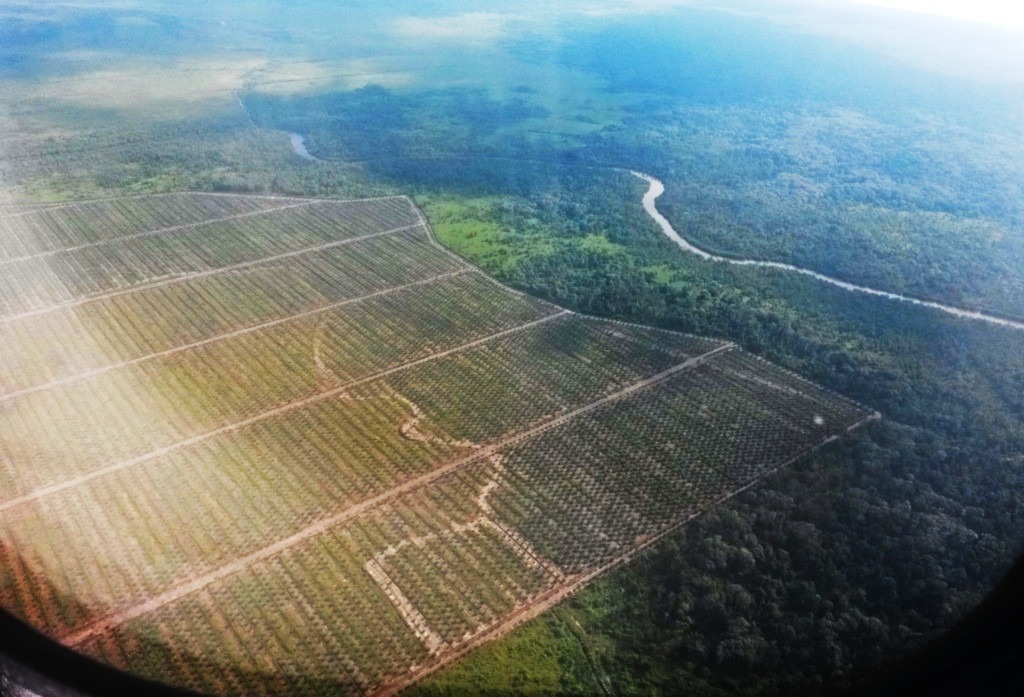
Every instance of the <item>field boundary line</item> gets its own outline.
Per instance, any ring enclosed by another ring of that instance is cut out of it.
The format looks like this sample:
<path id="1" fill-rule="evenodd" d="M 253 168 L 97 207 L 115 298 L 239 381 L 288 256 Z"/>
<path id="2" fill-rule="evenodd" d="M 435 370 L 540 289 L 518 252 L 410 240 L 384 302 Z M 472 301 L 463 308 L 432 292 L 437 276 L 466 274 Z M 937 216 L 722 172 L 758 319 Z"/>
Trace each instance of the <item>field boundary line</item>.
<path id="1" fill-rule="evenodd" d="M 492 518 L 490 514 L 480 519 L 481 525 L 488 527 L 500 536 L 502 542 L 523 562 L 525 566 L 539 570 L 547 576 L 561 582 L 565 582 L 565 575 L 559 567 L 552 561 L 547 559 L 538 553 L 524 536 L 512 527 L 511 531 L 503 525 Z"/>
<path id="2" fill-rule="evenodd" d="M 518 297 L 527 297 L 536 302 L 561 310 L 568 310 L 554 303 L 523 292 L 507 285 L 487 273 L 481 268 L 440 243 L 431 225 L 419 207 L 410 197 L 406 196 L 406 198 L 426 232 L 428 242 L 447 255 L 460 263 L 470 265 L 477 269 L 494 285 L 506 292 Z"/>
<path id="3" fill-rule="evenodd" d="M 4 317 L 0 317 L 0 325 L 32 317 L 39 316 L 62 310 L 78 307 L 140 292 L 174 285 L 221 274 L 259 266 L 259 265 L 322 251 L 421 227 L 420 223 L 414 224 L 298 249 L 293 251 L 222 267 L 187 273 L 151 283 L 145 283 L 105 293 L 77 299 L 72 301 Z"/>
<path id="4" fill-rule="evenodd" d="M 48 203 L 6 203 L 0 204 L 0 219 L 11 217 L 15 217 L 25 213 L 39 212 L 43 210 L 50 210 L 61 205 L 58 201 Z"/>
<path id="5" fill-rule="evenodd" d="M 431 628 L 429 623 L 416 606 L 405 594 L 390 576 L 380 561 L 376 558 L 372 558 L 363 563 L 363 568 L 392 603 L 414 635 L 424 644 L 429 654 L 435 655 L 445 647 L 449 645 L 438 633 Z"/>
<path id="6" fill-rule="evenodd" d="M 316 202 L 302 202 L 263 210 L 253 211 L 217 218 L 152 230 L 88 243 L 80 245 L 53 250 L 49 250 L 29 255 L 0 260 L 0 266 L 39 259 L 123 242 L 203 227 L 209 225 L 254 217 L 304 207 L 314 206 Z"/>
<path id="7" fill-rule="evenodd" d="M 0 514 L 17 507 L 74 487 L 105 475 L 133 467 L 225 434 L 230 433 L 292 411 L 338 396 L 355 387 L 458 353 L 478 347 L 496 339 L 504 337 L 571 314 L 567 309 L 540 318 L 419 359 L 386 369 L 296 401 L 288 403 L 240 421 L 190 437 L 127 460 L 97 469 L 67 480 L 42 487 L 34 491 L 0 503 Z"/>
<path id="8" fill-rule="evenodd" d="M 173 355 L 310 317 L 393 293 L 471 273 L 478 273 L 476 269 L 462 268 L 404 284 L 387 288 L 365 295 L 346 299 L 284 317 L 243 328 L 172 348 L 68 376 L 43 384 L 0 395 L 0 404 L 33 394 L 98 376 L 117 370 Z"/>
<path id="9" fill-rule="evenodd" d="M 444 476 L 485 459 L 503 449 L 532 438 L 612 402 L 618 401 L 669 379 L 680 372 L 700 366 L 720 353 L 734 349 L 736 345 L 726 344 L 677 364 L 657 374 L 633 383 L 626 387 L 520 433 L 503 438 L 481 448 L 469 455 L 408 480 L 390 489 L 322 519 L 291 535 L 261 549 L 250 553 L 202 576 L 170 588 L 156 596 L 134 606 L 112 613 L 60 638 L 65 645 L 73 647 L 123 623 L 142 616 L 193 593 L 316 536 L 363 513 L 423 487 Z"/>
<path id="10" fill-rule="evenodd" d="M 858 400 L 841 393 L 836 390 L 824 385 L 763 357 L 749 352 L 744 352 L 755 361 L 769 366 L 773 369 L 801 382 L 809 384 L 816 389 L 834 398 L 854 406 L 860 410 L 866 412 L 872 412 L 877 415 L 877 418 L 882 418 L 881 413 Z"/>
<path id="11" fill-rule="evenodd" d="M 27 205 L 39 205 L 45 207 L 27 211 L 21 211 L 0 216 L 5 219 L 16 218 L 47 211 L 61 210 L 78 206 L 101 203 L 137 200 L 148 198 L 165 198 L 180 195 L 184 192 L 165 192 L 161 193 L 129 195 L 88 199 L 76 201 L 54 202 L 35 204 L 23 204 Z"/>
<path id="12" fill-rule="evenodd" d="M 469 260 L 440 243 L 431 225 L 418 205 L 410 197 L 405 196 L 427 232 L 429 242 L 453 258 L 464 264 L 468 264 L 476 268 L 494 284 L 505 291 L 521 297 L 528 297 L 537 302 L 561 309 L 567 309 L 550 301 L 542 299 L 534 295 L 516 289 L 500 281 Z M 571 310 L 578 317 L 590 321 L 605 323 L 687 338 L 728 343 L 726 340 L 705 335 L 698 335 L 666 328 L 618 319 L 595 316 Z"/>
<path id="13" fill-rule="evenodd" d="M 42 212 L 72 208 L 77 206 L 154 198 L 165 198 L 177 196 L 205 196 L 225 198 L 239 198 L 304 202 L 348 203 L 373 202 L 409 198 L 400 194 L 373 197 L 342 199 L 260 194 L 197 191 L 193 190 L 180 191 L 105 197 L 63 202 L 52 202 L 22 203 L 13 205 L 33 205 L 46 207 L 32 210 L 9 213 L 0 213 L 0 219 L 15 218 Z"/>
<path id="14" fill-rule="evenodd" d="M 386 682 L 370 693 L 374 697 L 394 695 L 477 648 L 507 635 L 529 621 L 543 614 L 577 592 L 596 578 L 631 561 L 637 556 L 660 542 L 666 537 L 694 520 L 761 482 L 766 478 L 825 446 L 871 422 L 882 418 L 878 412 L 873 412 L 846 428 L 842 433 L 830 435 L 788 460 L 764 472 L 749 482 L 695 511 L 691 511 L 668 523 L 646 540 L 632 547 L 621 555 L 590 571 L 574 576 L 570 582 L 557 585 L 514 609 L 504 617 L 464 642 L 456 644 L 435 660 L 400 678 Z"/>

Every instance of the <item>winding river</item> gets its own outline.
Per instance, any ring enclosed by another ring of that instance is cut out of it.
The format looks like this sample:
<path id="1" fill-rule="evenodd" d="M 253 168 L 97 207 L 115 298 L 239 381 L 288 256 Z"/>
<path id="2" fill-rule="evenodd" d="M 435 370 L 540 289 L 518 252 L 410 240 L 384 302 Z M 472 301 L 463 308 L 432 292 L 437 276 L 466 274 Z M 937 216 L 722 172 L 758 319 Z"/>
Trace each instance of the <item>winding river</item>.
<path id="1" fill-rule="evenodd" d="M 644 209 L 658 225 L 664 233 L 684 250 L 706 260 L 740 266 L 753 266 L 777 269 L 808 276 L 845 290 L 867 294 L 938 310 L 957 317 L 976 320 L 1024 331 L 1024 322 L 1012 320 L 974 311 L 849 283 L 808 269 L 781 262 L 731 258 L 714 255 L 691 244 L 675 230 L 671 224 L 657 209 L 656 201 L 665 191 L 664 183 L 652 176 L 635 170 L 625 170 L 648 183 L 649 187 L 642 200 Z M 304 137 L 297 133 L 289 133 L 292 149 L 299 158 L 314 162 L 323 162 L 307 151 Z"/>
<path id="2" fill-rule="evenodd" d="M 693 245 L 680 235 L 657 209 L 656 200 L 665 192 L 665 187 L 660 180 L 641 172 L 630 170 L 630 173 L 649 183 L 649 188 L 643 198 L 644 209 L 666 234 L 684 250 L 707 260 L 741 266 L 752 266 L 772 268 L 810 276 L 820 281 L 848 290 L 931 308 L 959 317 L 983 321 L 1024 331 L 1024 323 L 987 314 L 906 296 L 850 283 L 803 268 L 780 262 L 728 258 L 709 253 Z"/>

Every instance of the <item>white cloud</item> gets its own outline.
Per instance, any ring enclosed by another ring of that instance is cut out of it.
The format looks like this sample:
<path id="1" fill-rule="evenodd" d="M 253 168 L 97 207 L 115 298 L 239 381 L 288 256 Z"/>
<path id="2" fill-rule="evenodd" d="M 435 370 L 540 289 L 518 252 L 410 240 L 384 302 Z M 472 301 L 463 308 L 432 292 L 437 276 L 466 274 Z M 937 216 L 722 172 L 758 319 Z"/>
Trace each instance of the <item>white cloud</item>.
<path id="1" fill-rule="evenodd" d="M 508 30 L 509 24 L 524 20 L 523 16 L 504 13 L 474 12 L 455 15 L 436 17 L 418 17 L 408 16 L 395 19 L 391 24 L 391 31 L 393 35 L 409 40 L 454 42 L 463 43 L 482 43 L 491 42 L 504 36 Z"/>
<path id="2" fill-rule="evenodd" d="M 582 14 L 595 17 L 631 14 L 639 14 L 663 12 L 685 6 L 693 5 L 695 0 L 617 0 L 607 3 L 584 5 L 577 10 Z"/>
<path id="3" fill-rule="evenodd" d="M 1019 0 L 847 0 L 854 3 L 929 14 L 956 19 L 980 22 L 1009 28 L 1024 29 L 1024 7 Z"/>

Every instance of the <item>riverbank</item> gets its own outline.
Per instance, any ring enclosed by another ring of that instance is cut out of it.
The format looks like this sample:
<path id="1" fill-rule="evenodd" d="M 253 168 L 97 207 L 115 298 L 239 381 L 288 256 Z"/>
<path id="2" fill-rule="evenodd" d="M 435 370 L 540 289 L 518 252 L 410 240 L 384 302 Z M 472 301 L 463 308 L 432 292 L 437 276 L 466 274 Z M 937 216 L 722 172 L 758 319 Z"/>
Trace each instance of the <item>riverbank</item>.
<path id="1" fill-rule="evenodd" d="M 959 317 L 987 322 L 1024 331 L 1024 323 L 979 312 L 965 309 L 854 284 L 807 269 L 780 262 L 730 258 L 712 254 L 695 246 L 679 234 L 657 208 L 656 201 L 665 191 L 664 183 L 652 176 L 638 171 L 630 170 L 631 174 L 647 182 L 650 187 L 643 197 L 644 209 L 668 237 L 684 250 L 709 261 L 744 266 L 753 266 L 777 269 L 810 276 L 818 280 L 850 291 L 864 293 L 934 309 Z"/>

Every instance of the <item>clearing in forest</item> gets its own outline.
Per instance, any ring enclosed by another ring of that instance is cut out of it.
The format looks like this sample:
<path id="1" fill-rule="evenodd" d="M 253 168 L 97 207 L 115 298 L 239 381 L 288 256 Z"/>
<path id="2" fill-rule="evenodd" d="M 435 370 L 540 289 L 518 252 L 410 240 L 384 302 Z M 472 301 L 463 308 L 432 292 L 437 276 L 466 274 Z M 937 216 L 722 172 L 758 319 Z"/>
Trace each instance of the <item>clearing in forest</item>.
<path id="1" fill-rule="evenodd" d="M 405 197 L 342 201 L 203 194 L 170 194 L 0 211 L 0 604 L 47 634 L 107 663 L 146 676 L 218 695 L 297 695 L 392 692 L 552 606 L 595 576 L 630 558 L 701 511 L 876 415 L 721 341 L 584 317 L 509 290 L 437 245 L 419 210 Z"/>

